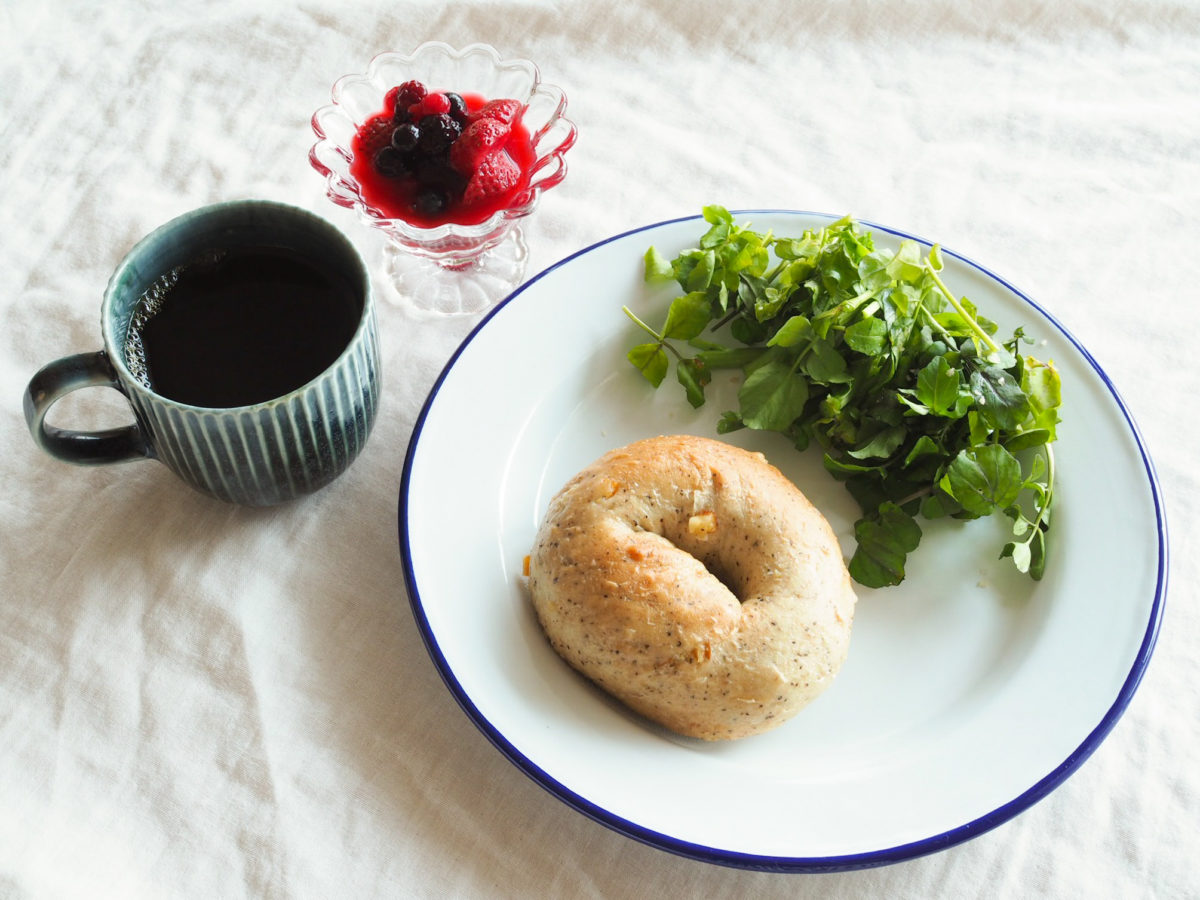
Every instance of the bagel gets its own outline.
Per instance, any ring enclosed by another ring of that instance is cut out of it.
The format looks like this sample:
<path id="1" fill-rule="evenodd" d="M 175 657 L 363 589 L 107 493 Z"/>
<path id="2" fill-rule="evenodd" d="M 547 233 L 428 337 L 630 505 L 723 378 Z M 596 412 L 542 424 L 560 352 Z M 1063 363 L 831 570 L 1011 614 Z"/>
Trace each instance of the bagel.
<path id="1" fill-rule="evenodd" d="M 743 738 L 781 725 L 829 686 L 847 656 L 856 599 L 838 541 L 823 515 L 764 456 L 712 439 L 678 435 L 646 439 L 609 452 L 574 476 L 552 499 L 539 526 L 529 558 L 529 591 L 539 624 L 556 652 L 574 669 L 638 713 L 679 734 L 711 741 Z"/>

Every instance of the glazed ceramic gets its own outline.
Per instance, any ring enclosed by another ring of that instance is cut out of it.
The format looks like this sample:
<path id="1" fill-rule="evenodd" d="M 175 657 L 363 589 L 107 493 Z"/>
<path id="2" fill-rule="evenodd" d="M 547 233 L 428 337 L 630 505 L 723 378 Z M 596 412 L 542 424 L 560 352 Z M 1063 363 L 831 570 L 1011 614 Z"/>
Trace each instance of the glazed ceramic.
<path id="1" fill-rule="evenodd" d="M 374 302 L 367 270 L 352 244 L 333 225 L 306 211 L 279 203 L 252 200 L 223 203 L 193 211 L 169 222 L 140 241 L 118 266 L 107 287 L 101 310 L 102 350 L 65 357 L 43 367 L 30 382 L 24 400 L 26 419 L 35 441 L 51 455 L 66 462 L 87 465 L 142 459 L 158 459 L 193 487 L 219 499 L 262 507 L 288 501 L 322 488 L 344 472 L 363 449 L 375 419 L 379 396 L 379 351 Z M 155 279 L 206 250 L 258 245 L 269 243 L 319 257 L 342 272 L 356 286 L 361 308 L 357 330 L 337 360 L 316 378 L 283 396 L 253 405 L 226 409 L 195 407 L 166 398 L 147 387 L 130 372 L 123 349 L 130 320 L 138 300 Z M 136 420 L 133 425 L 96 432 L 74 431 L 50 426 L 45 420 L 50 407 L 67 393 L 88 386 L 109 386 L 126 395 Z"/>

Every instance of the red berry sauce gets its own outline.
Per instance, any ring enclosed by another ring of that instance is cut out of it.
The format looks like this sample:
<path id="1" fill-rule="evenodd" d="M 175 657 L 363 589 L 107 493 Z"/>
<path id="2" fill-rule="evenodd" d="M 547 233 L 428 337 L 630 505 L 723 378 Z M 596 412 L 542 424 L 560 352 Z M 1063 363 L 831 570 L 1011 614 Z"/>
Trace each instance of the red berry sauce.
<path id="1" fill-rule="evenodd" d="M 513 101 L 491 102 L 479 94 L 454 95 L 443 91 L 428 91 L 416 81 L 389 90 L 384 108 L 361 125 L 353 139 L 350 169 L 365 203 L 387 218 L 400 219 L 424 228 L 450 223 L 466 225 L 478 224 L 511 204 L 513 197 L 528 186 L 536 155 L 530 135 Z M 503 107 L 511 121 L 500 126 L 508 131 L 496 147 L 489 141 L 485 156 L 451 151 L 461 132 L 465 134 L 477 117 L 493 117 L 492 108 Z M 421 98 L 397 114 L 395 108 L 398 92 L 408 99 Z M 395 136 L 399 128 L 414 129 L 418 137 L 411 133 Z"/>

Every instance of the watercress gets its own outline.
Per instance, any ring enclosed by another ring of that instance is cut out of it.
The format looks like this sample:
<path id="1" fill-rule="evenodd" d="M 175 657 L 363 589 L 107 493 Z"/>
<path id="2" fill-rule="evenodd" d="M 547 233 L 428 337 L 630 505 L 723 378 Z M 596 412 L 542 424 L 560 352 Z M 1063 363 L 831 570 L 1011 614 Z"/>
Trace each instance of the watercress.
<path id="1" fill-rule="evenodd" d="M 874 588 L 901 583 L 908 555 L 918 548 L 922 533 L 918 520 L 950 516 L 969 520 L 1000 512 L 1011 520 L 1011 537 L 999 554 L 1036 580 L 1044 575 L 1055 475 L 1053 449 L 1061 399 L 1060 377 L 1052 364 L 1021 353 L 1026 337 L 1019 327 L 1008 340 L 997 340 L 997 326 L 945 284 L 940 249 L 935 245 L 924 255 L 916 241 L 903 240 L 896 250 L 875 247 L 873 235 L 848 217 L 795 237 L 779 237 L 738 224 L 723 206 L 707 206 L 702 213 L 709 226 L 696 247 L 669 259 L 651 246 L 643 257 L 647 282 L 675 281 L 684 292 L 670 303 L 661 329 L 654 329 L 625 306 L 624 312 L 652 338 L 629 349 L 628 360 L 657 388 L 673 367 L 691 406 L 701 407 L 714 369 L 741 369 L 738 409 L 724 412 L 717 423 L 718 434 L 748 428 L 781 432 L 801 451 L 816 442 L 831 475 L 843 482 L 862 510 L 854 529 L 857 546 L 848 567 L 856 581 Z"/>

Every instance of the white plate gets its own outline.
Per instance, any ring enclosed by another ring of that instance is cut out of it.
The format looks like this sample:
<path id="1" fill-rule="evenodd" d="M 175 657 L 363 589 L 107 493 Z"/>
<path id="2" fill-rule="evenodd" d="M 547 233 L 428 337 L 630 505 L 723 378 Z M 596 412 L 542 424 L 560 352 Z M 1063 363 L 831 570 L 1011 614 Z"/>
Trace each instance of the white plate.
<path id="1" fill-rule="evenodd" d="M 495 309 L 460 347 L 431 392 L 407 452 L 399 501 L 400 540 L 412 608 L 432 659 L 459 703 L 489 739 L 530 777 L 580 812 L 632 838 L 681 855 L 737 867 L 798 871 L 832 870 L 885 864 L 946 848 L 1004 822 L 1056 788 L 1099 745 L 1127 705 L 1150 658 L 1161 617 L 1167 574 L 1166 527 L 1153 468 L 1128 412 L 1103 371 L 1066 330 L 1025 295 L 971 261 L 946 251 L 946 282 L 1009 333 L 1020 323 L 1037 342 L 1031 353 L 1054 361 L 1063 376 L 1064 418 L 1056 448 L 1058 499 L 1047 575 L 1036 584 L 996 558 L 1004 539 L 1004 519 L 929 524 L 901 587 L 860 591 L 850 657 L 832 687 L 792 721 L 764 735 L 716 745 L 680 738 L 643 721 L 589 685 L 557 658 L 540 632 L 521 582 L 522 564 L 549 498 L 574 472 L 612 447 L 661 432 L 714 435 L 717 416 L 735 405 L 733 375 L 713 385 L 707 405 L 694 412 L 671 377 L 655 392 L 623 358 L 628 348 L 644 339 L 620 309 L 625 303 L 657 326 L 676 291 L 642 284 L 642 253 L 652 243 L 669 256 L 695 244 L 707 226 L 695 217 L 640 228 L 590 247 L 538 275 Z M 855 503 L 821 467 L 818 452 L 797 454 L 779 436 L 742 430 L 725 439 L 764 452 L 823 509 L 850 555 Z M 737 221 L 790 236 L 832 220 L 816 213 L 736 212 Z M 881 247 L 910 235 L 865 222 Z"/>

